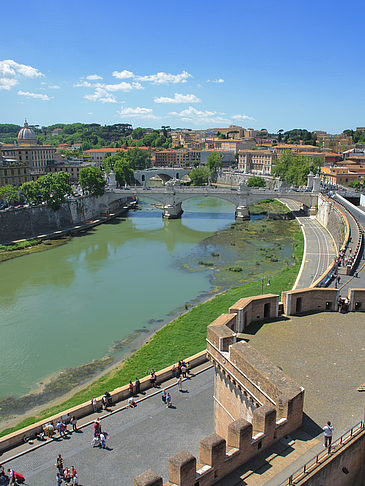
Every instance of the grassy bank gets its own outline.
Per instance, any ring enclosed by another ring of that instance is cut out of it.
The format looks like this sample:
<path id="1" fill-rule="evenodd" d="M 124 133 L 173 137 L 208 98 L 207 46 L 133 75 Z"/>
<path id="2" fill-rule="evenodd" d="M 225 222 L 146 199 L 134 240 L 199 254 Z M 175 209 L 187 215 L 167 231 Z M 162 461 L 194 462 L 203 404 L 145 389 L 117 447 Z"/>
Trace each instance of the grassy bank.
<path id="1" fill-rule="evenodd" d="M 92 397 L 102 395 L 106 390 L 110 390 L 128 383 L 130 379 L 134 380 L 136 376 L 141 377 L 147 375 L 151 368 L 160 369 L 166 367 L 184 357 L 197 353 L 205 348 L 206 331 L 207 325 L 222 313 L 227 312 L 230 305 L 240 298 L 261 293 L 261 278 L 256 281 L 235 287 L 217 295 L 208 301 L 198 305 L 165 326 L 154 335 L 151 340 L 123 362 L 118 368 L 104 375 L 90 385 L 84 388 L 67 400 L 55 406 L 44 409 L 39 415 L 25 419 L 14 427 L 3 430 L 0 434 L 2 436 L 40 420 L 86 401 Z M 294 265 L 285 265 L 281 271 L 275 275 L 270 275 L 271 279 L 270 293 L 279 293 L 292 287 L 300 267 L 303 250 L 303 238 L 299 226 L 294 238 L 295 238 Z"/>
<path id="2" fill-rule="evenodd" d="M 72 237 L 59 237 L 61 238 L 49 240 L 33 239 L 21 241 L 13 243 L 6 245 L 0 245 L 0 263 L 8 260 L 22 256 L 55 248 L 68 242 Z"/>

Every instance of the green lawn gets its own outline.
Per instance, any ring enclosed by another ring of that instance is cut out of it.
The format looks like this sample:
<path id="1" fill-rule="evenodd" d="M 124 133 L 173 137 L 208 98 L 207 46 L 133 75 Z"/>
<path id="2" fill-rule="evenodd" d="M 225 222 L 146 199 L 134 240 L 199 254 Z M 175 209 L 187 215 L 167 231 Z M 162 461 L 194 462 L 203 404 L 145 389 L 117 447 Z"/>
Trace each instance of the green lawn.
<path id="1" fill-rule="evenodd" d="M 125 360 L 118 368 L 104 375 L 84 388 L 69 399 L 55 406 L 44 409 L 38 416 L 29 417 L 13 427 L 4 430 L 0 433 L 0 437 L 67 409 L 89 400 L 94 396 L 100 396 L 107 390 L 112 390 L 134 380 L 136 376 L 140 378 L 149 374 L 152 367 L 157 370 L 165 368 L 181 359 L 192 355 L 204 349 L 206 345 L 206 327 L 221 314 L 228 312 L 229 307 L 240 298 L 260 294 L 261 290 L 261 278 L 254 282 L 232 288 L 193 308 L 189 311 L 166 325 L 153 336 L 150 341 Z M 284 290 L 290 289 L 294 283 L 301 264 L 304 244 L 302 233 L 298 225 L 298 230 L 295 236 L 294 264 L 283 268 L 278 274 L 270 276 L 271 286 L 264 289 L 270 293 L 279 294 Z"/>

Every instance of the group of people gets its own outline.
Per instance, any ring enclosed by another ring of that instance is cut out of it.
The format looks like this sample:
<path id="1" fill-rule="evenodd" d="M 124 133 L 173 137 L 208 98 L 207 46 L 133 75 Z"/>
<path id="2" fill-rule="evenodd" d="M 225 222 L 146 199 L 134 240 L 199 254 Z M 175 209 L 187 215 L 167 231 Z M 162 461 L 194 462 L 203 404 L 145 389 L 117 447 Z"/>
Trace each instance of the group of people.
<path id="1" fill-rule="evenodd" d="M 341 265 L 342 267 L 351 268 L 354 262 L 354 255 L 352 254 L 352 250 L 353 249 L 349 248 L 349 256 L 346 256 L 346 250 L 344 249 L 340 251 L 338 257 L 336 258 L 336 262 L 339 268 Z"/>
<path id="2" fill-rule="evenodd" d="M 70 485 L 74 486 L 78 486 L 78 477 L 77 472 L 74 466 L 68 467 L 64 467 L 64 461 L 60 453 L 57 457 L 56 463 L 55 465 L 58 470 L 58 472 L 56 476 L 57 486 L 61 486 L 63 481 L 64 482 Z"/>
<path id="3" fill-rule="evenodd" d="M 106 447 L 106 440 L 107 434 L 104 430 L 103 432 L 101 426 L 100 418 L 97 418 L 94 422 L 94 434 L 92 442 L 92 446 L 95 447 L 99 447 L 105 449 Z"/>
<path id="4" fill-rule="evenodd" d="M 348 298 L 347 297 L 343 298 L 339 294 L 338 301 L 338 311 L 341 312 L 348 312 L 350 302 Z"/>
<path id="5" fill-rule="evenodd" d="M 22 484 L 26 481 L 23 475 L 17 472 L 10 468 L 5 472 L 4 468 L 0 463 L 0 483 L 1 485 L 5 485 L 14 486 Z"/>
<path id="6" fill-rule="evenodd" d="M 66 424 L 71 423 L 73 432 L 77 432 L 77 420 L 76 416 L 70 417 L 67 413 L 67 415 L 61 418 L 57 422 L 55 426 L 53 422 L 49 422 L 43 426 L 43 433 L 39 434 L 39 439 L 44 440 L 45 437 L 52 438 L 57 430 L 60 438 L 66 436 L 68 430 Z"/>
<path id="7" fill-rule="evenodd" d="M 175 378 L 179 378 L 181 376 L 184 378 L 186 378 L 189 373 L 190 375 L 190 365 L 183 360 L 180 360 L 177 365 L 173 365 L 172 368 L 172 373 Z"/>

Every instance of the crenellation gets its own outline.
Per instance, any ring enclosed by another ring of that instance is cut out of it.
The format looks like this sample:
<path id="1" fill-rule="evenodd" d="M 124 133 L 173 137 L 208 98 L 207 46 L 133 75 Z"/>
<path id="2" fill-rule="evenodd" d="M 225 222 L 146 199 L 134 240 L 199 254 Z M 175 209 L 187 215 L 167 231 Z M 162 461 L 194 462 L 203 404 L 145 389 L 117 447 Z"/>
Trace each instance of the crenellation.
<path id="1" fill-rule="evenodd" d="M 169 474 L 169 481 L 179 486 L 190 486 L 195 483 L 196 473 L 196 458 L 192 454 L 185 450 L 179 452 L 173 456 L 168 460 Z"/>

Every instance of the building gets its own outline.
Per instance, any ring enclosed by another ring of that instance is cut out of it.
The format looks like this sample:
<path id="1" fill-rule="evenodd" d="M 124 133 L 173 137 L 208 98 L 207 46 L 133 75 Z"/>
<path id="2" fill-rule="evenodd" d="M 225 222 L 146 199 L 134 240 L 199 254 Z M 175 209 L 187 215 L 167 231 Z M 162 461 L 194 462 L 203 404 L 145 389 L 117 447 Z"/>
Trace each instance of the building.
<path id="1" fill-rule="evenodd" d="M 202 150 L 201 153 L 201 157 L 200 162 L 205 165 L 207 162 L 209 156 L 213 153 L 219 153 L 221 157 L 222 167 L 224 168 L 228 168 L 234 166 L 236 163 L 236 152 L 233 150 L 227 151 L 229 150 L 218 150 L 208 149 L 206 150 Z"/>
<path id="2" fill-rule="evenodd" d="M 349 185 L 347 184 L 353 181 L 363 182 L 365 174 L 365 169 L 360 167 L 357 168 L 345 166 L 333 167 L 325 167 L 327 166 L 321 168 L 321 172 L 320 176 L 321 178 L 321 182 L 325 184 L 344 185 Z"/>
<path id="3" fill-rule="evenodd" d="M 293 153 L 312 152 L 319 152 L 321 151 L 320 147 L 315 146 L 311 145 L 297 144 L 278 144 L 272 148 L 275 150 L 278 154 L 280 154 L 287 151 L 292 151 Z"/>
<path id="4" fill-rule="evenodd" d="M 19 162 L 14 159 L 8 159 L 1 156 L 2 148 L 0 143 L 0 186 L 11 184 L 17 187 L 21 186 L 24 182 L 28 182 L 30 179 L 30 169 L 29 164 L 23 162 Z"/>
<path id="5" fill-rule="evenodd" d="M 247 149 L 251 149 L 256 146 L 255 140 L 251 138 L 237 139 L 236 140 L 230 139 L 208 138 L 204 140 L 205 149 L 220 150 L 225 151 L 233 151 L 237 154 L 239 150 Z"/>
<path id="6" fill-rule="evenodd" d="M 72 160 L 68 159 L 64 159 L 63 161 L 57 161 L 51 162 L 48 166 L 47 171 L 51 173 L 62 172 L 66 172 L 64 173 L 70 174 L 70 183 L 77 183 L 79 179 L 79 173 L 82 168 L 90 167 L 96 165 L 92 162 L 86 162 L 82 159 L 76 159 Z"/>
<path id="7" fill-rule="evenodd" d="M 271 170 L 277 158 L 277 154 L 272 150 L 240 150 L 238 153 L 238 169 L 246 173 L 250 173 L 266 175 L 271 174 Z"/>
<path id="8" fill-rule="evenodd" d="M 164 150 L 156 151 L 152 156 L 152 166 L 155 167 L 174 167 L 178 166 L 178 163 L 177 150 L 166 149 Z"/>
<path id="9" fill-rule="evenodd" d="M 29 166 L 32 178 L 36 178 L 46 173 L 47 169 L 47 164 L 53 160 L 56 149 L 55 147 L 48 145 L 39 145 L 37 139 L 36 135 L 33 130 L 29 126 L 25 120 L 24 127 L 18 132 L 18 137 L 17 144 L 13 145 L 2 145 L 2 155 L 6 158 L 12 159 Z"/>
<path id="10" fill-rule="evenodd" d="M 330 150 L 337 153 L 342 153 L 354 147 L 354 144 L 351 136 L 348 136 L 342 133 L 337 135 L 325 134 L 317 134 L 317 140 L 321 148 L 326 150 Z"/>

